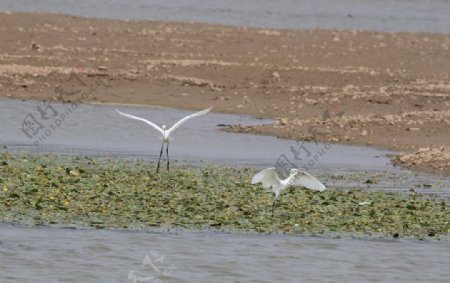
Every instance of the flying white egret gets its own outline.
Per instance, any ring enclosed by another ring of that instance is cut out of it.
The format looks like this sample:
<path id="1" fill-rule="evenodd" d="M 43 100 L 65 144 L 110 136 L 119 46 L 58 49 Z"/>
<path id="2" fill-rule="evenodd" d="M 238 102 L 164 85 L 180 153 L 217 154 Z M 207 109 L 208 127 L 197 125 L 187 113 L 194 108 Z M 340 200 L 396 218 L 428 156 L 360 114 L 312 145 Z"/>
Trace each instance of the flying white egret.
<path id="1" fill-rule="evenodd" d="M 116 109 L 115 110 L 122 116 L 132 119 L 141 121 L 151 126 L 162 134 L 161 141 L 162 139 L 162 144 L 156 172 L 159 172 L 160 163 L 163 152 L 164 143 L 167 143 L 166 147 L 167 161 L 167 170 L 169 170 L 169 152 L 168 154 L 169 143 L 171 139 L 171 133 L 185 122 L 190 119 L 196 117 L 207 114 L 212 108 L 213 107 L 203 110 L 187 116 L 183 118 L 177 122 L 170 128 L 166 131 L 166 125 L 162 125 L 162 127 L 160 127 L 148 120 L 128 114 L 122 112 Z"/>
<path id="2" fill-rule="evenodd" d="M 319 181 L 314 177 L 308 173 L 294 168 L 290 170 L 290 176 L 283 180 L 280 180 L 277 173 L 275 168 L 266 168 L 260 172 L 255 175 L 252 179 L 251 183 L 253 184 L 262 183 L 263 187 L 267 189 L 271 188 L 274 194 L 275 194 L 275 198 L 272 207 L 272 215 L 273 217 L 276 201 L 282 191 L 290 186 L 302 186 L 309 189 L 317 191 L 323 191 L 327 188 Z"/>

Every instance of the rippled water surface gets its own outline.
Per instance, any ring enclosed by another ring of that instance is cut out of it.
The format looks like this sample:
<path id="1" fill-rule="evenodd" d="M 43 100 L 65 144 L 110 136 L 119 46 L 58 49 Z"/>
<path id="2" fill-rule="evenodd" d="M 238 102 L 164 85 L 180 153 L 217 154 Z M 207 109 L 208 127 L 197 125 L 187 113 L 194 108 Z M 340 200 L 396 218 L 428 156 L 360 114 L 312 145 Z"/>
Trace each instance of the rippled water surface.
<path id="1" fill-rule="evenodd" d="M 159 282 L 196 282 L 386 282 L 447 282 L 450 277 L 450 242 L 423 242 L 415 240 L 371 240 L 337 239 L 276 235 L 258 235 L 180 232 L 135 232 L 41 228 L 33 229 L 8 226 L 0 226 L 0 282 L 134 282 Z"/>

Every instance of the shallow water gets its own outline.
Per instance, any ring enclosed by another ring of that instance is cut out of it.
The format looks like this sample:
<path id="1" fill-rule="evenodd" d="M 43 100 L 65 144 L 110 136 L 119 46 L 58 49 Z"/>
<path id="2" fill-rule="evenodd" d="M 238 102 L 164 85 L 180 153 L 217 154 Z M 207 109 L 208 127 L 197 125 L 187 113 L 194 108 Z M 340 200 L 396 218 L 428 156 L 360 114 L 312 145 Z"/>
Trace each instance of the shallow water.
<path id="1" fill-rule="evenodd" d="M 134 274 L 137 282 L 378 282 L 447 282 L 450 277 L 450 242 L 425 242 L 414 240 L 372 240 L 340 239 L 275 235 L 229 234 L 206 232 L 199 233 L 189 232 L 131 232 L 121 231 L 38 228 L 31 229 L 0 225 L 0 282 L 133 282 Z"/>
<path id="2" fill-rule="evenodd" d="M 356 29 L 394 32 L 401 31 L 450 33 L 450 1 L 446 0 L 342 0 L 338 1 L 328 0 L 307 1 L 293 0 L 272 1 L 268 0 L 253 0 L 239 1 L 171 0 L 167 1 L 147 0 L 137 0 L 125 2 L 118 0 L 86 0 L 82 1 L 70 0 L 61 1 L 57 0 L 1 0 L 0 5 L 0 11 L 50 12 L 71 14 L 92 17 L 127 19 L 145 19 L 169 21 L 191 21 L 232 25 L 274 28 L 284 28 L 295 29 L 318 28 Z"/>
<path id="3" fill-rule="evenodd" d="M 117 108 L 124 112 L 148 119 L 159 125 L 166 123 L 169 127 L 184 116 L 194 112 L 165 108 L 111 105 L 92 105 L 51 103 L 50 105 L 56 112 L 49 110 L 47 120 L 41 117 L 38 108 L 45 109 L 46 104 L 42 102 L 0 99 L 0 115 L 2 135 L 0 137 L 0 144 L 7 146 L 8 150 L 24 150 L 34 152 L 56 152 L 81 155 L 132 157 L 148 160 L 157 160 L 161 144 L 158 132 L 144 123 L 119 116 L 113 109 Z M 186 160 L 194 164 L 202 160 L 211 162 L 255 166 L 274 166 L 280 156 L 284 154 L 286 159 L 298 167 L 308 166 L 314 169 L 340 168 L 350 170 L 358 170 L 362 167 L 366 169 L 395 170 L 386 156 L 390 152 L 365 147 L 306 143 L 298 156 L 302 160 L 296 160 L 291 147 L 298 151 L 301 144 L 293 141 L 274 137 L 228 133 L 219 130 L 218 124 L 228 124 L 256 125 L 272 122 L 268 120 L 259 120 L 250 116 L 209 113 L 208 115 L 188 121 L 174 132 L 169 153 L 173 160 Z M 42 127 L 28 133 L 30 137 L 23 131 L 25 119 L 39 123 Z M 30 113 L 34 120 L 27 118 Z"/>

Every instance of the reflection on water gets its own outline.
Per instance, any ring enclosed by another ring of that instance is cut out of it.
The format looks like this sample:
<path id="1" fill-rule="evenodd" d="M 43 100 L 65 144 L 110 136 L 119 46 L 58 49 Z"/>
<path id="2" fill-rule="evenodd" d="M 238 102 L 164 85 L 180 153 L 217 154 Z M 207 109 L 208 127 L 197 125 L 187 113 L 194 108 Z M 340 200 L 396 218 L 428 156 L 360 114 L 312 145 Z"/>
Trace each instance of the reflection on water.
<path id="1" fill-rule="evenodd" d="M 133 282 L 133 279 L 152 279 L 138 282 L 159 282 L 154 280 L 159 278 L 163 282 L 365 282 L 372 281 L 395 282 L 447 282 L 450 277 L 450 246 L 449 242 L 423 242 L 415 240 L 371 240 L 337 239 L 275 235 L 269 235 L 178 232 L 174 233 L 160 232 L 135 232 L 96 230 L 54 229 L 50 228 L 32 229 L 20 227 L 0 226 L 0 282 Z"/>

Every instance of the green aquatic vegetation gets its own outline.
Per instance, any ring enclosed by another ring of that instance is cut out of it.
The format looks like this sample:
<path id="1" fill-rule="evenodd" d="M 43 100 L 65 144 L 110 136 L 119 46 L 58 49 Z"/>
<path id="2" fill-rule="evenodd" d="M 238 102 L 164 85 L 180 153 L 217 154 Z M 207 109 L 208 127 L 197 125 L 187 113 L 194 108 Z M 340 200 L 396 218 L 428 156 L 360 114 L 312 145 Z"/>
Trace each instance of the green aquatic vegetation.
<path id="1" fill-rule="evenodd" d="M 36 225 L 56 224 L 61 226 L 140 229 L 152 227 L 182 227 L 188 229 L 210 229 L 228 231 L 254 231 L 267 233 L 276 232 L 295 234 L 314 234 L 347 233 L 360 235 L 381 234 L 388 236 L 437 236 L 448 235 L 450 227 L 450 209 L 448 199 L 439 196 L 425 197 L 413 191 L 404 193 L 382 192 L 358 189 L 342 190 L 330 188 L 324 192 L 315 192 L 308 190 L 289 188 L 281 195 L 274 217 L 270 216 L 273 194 L 259 186 L 251 185 L 250 180 L 256 170 L 213 167 L 196 168 L 189 166 L 179 166 L 168 172 L 154 174 L 154 168 L 143 162 L 108 159 L 0 153 L 0 221 Z"/>

